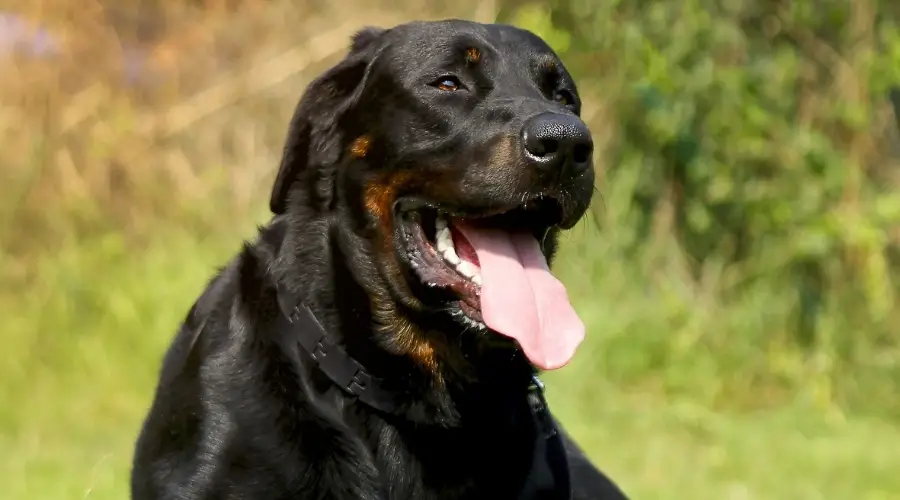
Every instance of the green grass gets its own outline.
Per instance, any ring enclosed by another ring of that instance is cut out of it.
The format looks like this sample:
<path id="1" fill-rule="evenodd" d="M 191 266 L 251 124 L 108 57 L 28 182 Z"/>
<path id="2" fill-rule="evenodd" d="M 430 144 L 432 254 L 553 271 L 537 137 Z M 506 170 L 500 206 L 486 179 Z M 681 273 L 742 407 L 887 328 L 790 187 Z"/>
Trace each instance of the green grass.
<path id="1" fill-rule="evenodd" d="M 732 404 L 716 375 L 735 377 L 740 367 L 730 372 L 701 348 L 704 340 L 692 337 L 691 320 L 672 330 L 668 309 L 630 282 L 628 276 L 585 266 L 585 254 L 601 248 L 590 230 L 576 230 L 560 262 L 560 272 L 589 325 L 589 341 L 572 366 L 546 376 L 551 405 L 599 465 L 611 473 L 634 498 L 713 499 L 860 499 L 895 498 L 900 486 L 900 429 L 880 419 L 845 415 L 799 390 L 793 398 L 739 412 Z M 238 249 L 238 238 L 190 236 L 187 231 L 170 230 L 139 246 L 128 246 L 117 236 L 57 249 L 49 256 L 21 268 L 3 262 L 0 314 L 5 319 L 4 362 L 0 363 L 0 450 L 0 498 L 8 500 L 126 499 L 131 447 L 152 393 L 161 356 L 182 317 L 214 271 Z M 670 353 L 659 378 L 630 376 L 628 366 L 657 362 L 661 352 Z M 753 397 L 752 393 L 733 394 L 738 402 Z M 670 355 L 683 348 L 694 355 Z"/>

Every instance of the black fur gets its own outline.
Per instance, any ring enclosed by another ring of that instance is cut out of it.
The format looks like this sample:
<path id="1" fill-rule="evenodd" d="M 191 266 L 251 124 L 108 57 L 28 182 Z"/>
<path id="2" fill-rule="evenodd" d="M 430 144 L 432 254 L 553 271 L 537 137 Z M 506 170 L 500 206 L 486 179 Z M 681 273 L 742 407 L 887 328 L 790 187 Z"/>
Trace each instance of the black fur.
<path id="1" fill-rule="evenodd" d="M 577 89 L 557 56 L 534 34 L 508 26 L 448 21 L 405 24 L 389 30 L 370 28 L 358 33 L 346 58 L 310 84 L 293 117 L 271 201 L 274 219 L 212 280 L 189 314 L 165 357 L 155 398 L 137 443 L 132 472 L 132 499 L 325 499 L 348 500 L 515 499 L 527 478 L 536 431 L 525 396 L 533 368 L 515 348 L 496 340 L 497 335 L 472 332 L 448 312 L 448 292 L 428 289 L 411 273 L 396 212 L 407 202 L 422 201 L 469 212 L 532 201 L 546 213 L 544 248 L 552 257 L 557 230 L 573 225 L 586 210 L 593 188 L 593 171 L 547 170 L 522 153 L 521 128 L 529 118 L 548 111 L 581 127 Z M 295 293 L 354 358 L 402 393 L 399 412 L 385 415 L 335 390 L 306 354 L 291 348 L 290 332 L 277 330 L 276 282 Z M 625 496 L 590 463 L 564 432 L 576 499 L 619 499 Z M 458 78 L 459 89 L 435 88 L 447 74 Z"/>

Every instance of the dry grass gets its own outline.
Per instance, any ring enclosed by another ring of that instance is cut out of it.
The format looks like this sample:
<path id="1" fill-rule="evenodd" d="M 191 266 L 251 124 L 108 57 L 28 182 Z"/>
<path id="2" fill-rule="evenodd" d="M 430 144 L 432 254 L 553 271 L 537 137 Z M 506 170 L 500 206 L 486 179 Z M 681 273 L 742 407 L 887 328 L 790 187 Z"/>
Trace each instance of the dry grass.
<path id="1" fill-rule="evenodd" d="M 61 53 L 52 60 L 0 60 L 0 72 L 11 77 L 0 82 L 0 146 L 3 150 L 3 195 L 0 204 L 0 237 L 4 252 L 21 255 L 54 239 L 76 238 L 114 226 L 138 236 L 157 221 L 201 219 L 211 226 L 224 216 L 245 214 L 259 207 L 258 194 L 269 185 L 291 110 L 307 81 L 343 55 L 351 34 L 364 25 L 388 26 L 413 18 L 430 18 L 473 13 L 486 20 L 492 18 L 491 3 L 462 2 L 454 5 L 455 12 L 441 11 L 422 1 L 382 2 L 347 1 L 326 10 L 327 1 L 299 2 L 250 0 L 142 3 L 141 8 L 116 2 L 76 2 L 57 0 L 19 6 L 16 10 L 60 39 Z M 135 47 L 145 53 L 144 82 L 136 83 L 125 78 Z M 218 199 L 215 211 L 196 210 L 205 200 Z"/>

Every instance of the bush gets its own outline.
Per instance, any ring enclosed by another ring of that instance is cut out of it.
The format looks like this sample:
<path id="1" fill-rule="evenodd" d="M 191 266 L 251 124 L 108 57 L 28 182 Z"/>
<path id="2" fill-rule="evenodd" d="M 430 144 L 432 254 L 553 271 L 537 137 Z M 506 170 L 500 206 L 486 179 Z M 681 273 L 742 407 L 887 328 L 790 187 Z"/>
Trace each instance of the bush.
<path id="1" fill-rule="evenodd" d="M 602 124 L 609 145 L 600 161 L 603 168 L 598 209 L 604 246 L 593 265 L 601 276 L 616 266 L 633 267 L 646 284 L 667 264 L 682 270 L 687 295 L 712 294 L 716 308 L 744 308 L 743 319 L 731 325 L 724 319 L 707 323 L 695 342 L 710 344 L 717 356 L 741 363 L 749 360 L 722 354 L 739 348 L 733 344 L 751 343 L 769 358 L 760 368 L 769 375 L 786 352 L 796 365 L 791 385 L 808 385 L 811 372 L 828 386 L 829 398 L 861 407 L 886 406 L 900 413 L 896 398 L 872 402 L 872 394 L 894 395 L 900 381 L 900 273 L 900 167 L 897 124 L 886 95 L 900 83 L 900 39 L 894 2 L 871 0 L 850 3 L 837 1 L 745 2 L 703 0 L 594 2 L 589 0 L 557 0 L 547 3 L 507 2 L 501 16 L 543 34 L 564 56 L 584 92 L 603 100 Z M 676 319 L 668 325 L 675 332 L 685 325 Z"/>

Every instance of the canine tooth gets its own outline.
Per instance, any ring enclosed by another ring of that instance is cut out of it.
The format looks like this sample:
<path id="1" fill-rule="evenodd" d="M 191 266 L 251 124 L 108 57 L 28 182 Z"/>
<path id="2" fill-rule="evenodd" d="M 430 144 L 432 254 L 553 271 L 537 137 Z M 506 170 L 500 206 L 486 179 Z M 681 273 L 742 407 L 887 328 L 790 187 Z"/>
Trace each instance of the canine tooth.
<path id="1" fill-rule="evenodd" d="M 478 274 L 478 270 L 474 265 L 462 261 L 456 252 L 454 247 L 452 233 L 445 219 L 438 217 L 435 222 L 436 228 L 435 242 L 438 253 L 461 274 L 470 279 L 474 279 Z M 477 281 L 476 283 L 480 284 L 480 276 Z"/>
<path id="2" fill-rule="evenodd" d="M 451 233 L 448 227 L 444 227 L 438 229 L 436 233 L 436 243 L 437 249 L 439 253 L 445 253 L 448 249 L 453 250 L 453 242 Z"/>
<path id="3" fill-rule="evenodd" d="M 440 237 L 451 249 L 453 245 L 452 234 L 449 227 L 443 227 L 439 232 Z"/>
<path id="4" fill-rule="evenodd" d="M 437 238 L 437 247 L 443 258 L 452 265 L 455 266 L 460 263 L 460 258 L 456 253 L 453 244 L 452 234 L 449 228 L 446 228 L 439 231 Z"/>
<path id="5" fill-rule="evenodd" d="M 438 253 L 442 254 L 453 249 L 452 245 L 452 241 L 442 235 L 436 238 L 436 246 Z"/>

